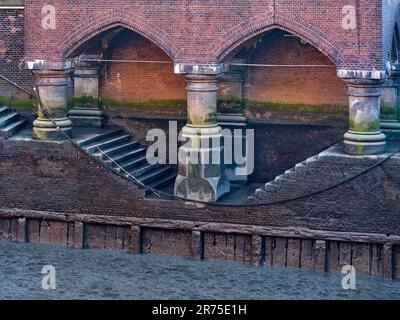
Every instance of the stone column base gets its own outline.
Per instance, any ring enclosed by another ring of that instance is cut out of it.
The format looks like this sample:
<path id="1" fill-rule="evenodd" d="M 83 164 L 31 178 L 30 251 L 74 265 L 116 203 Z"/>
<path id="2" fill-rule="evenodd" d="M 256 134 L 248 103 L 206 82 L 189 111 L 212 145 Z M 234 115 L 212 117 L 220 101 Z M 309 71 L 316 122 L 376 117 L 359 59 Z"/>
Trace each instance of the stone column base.
<path id="1" fill-rule="evenodd" d="M 72 123 L 70 119 L 66 118 L 58 119 L 53 120 L 57 125 L 59 130 L 52 121 L 48 119 L 38 118 L 33 123 L 33 138 L 41 140 L 66 140 L 67 138 L 63 133 L 70 137 L 72 136 Z"/>
<path id="2" fill-rule="evenodd" d="M 381 122 L 381 127 L 384 134 L 386 135 L 387 139 L 392 141 L 395 140 L 400 140 L 400 123 L 398 122 L 392 122 L 385 121 Z"/>
<path id="3" fill-rule="evenodd" d="M 68 115 L 71 120 L 74 127 L 89 127 L 102 128 L 105 123 L 105 117 L 102 111 L 97 108 L 92 108 L 76 107 L 69 111 Z"/>
<path id="4" fill-rule="evenodd" d="M 222 145 L 221 127 L 217 127 L 202 128 L 186 126 L 183 130 L 183 137 L 189 141 L 179 149 L 179 155 L 179 167 L 178 176 L 175 183 L 175 195 L 187 199 L 208 202 L 215 202 L 225 195 L 230 192 L 230 182 L 224 171 L 224 166 L 223 162 L 224 156 L 224 149 Z"/>
<path id="5" fill-rule="evenodd" d="M 228 178 L 225 176 L 211 178 L 191 177 L 186 177 L 178 174 L 175 184 L 175 195 L 190 200 L 195 200 L 207 202 L 216 202 L 224 196 L 230 192 L 230 186 Z"/>
<path id="6" fill-rule="evenodd" d="M 361 134 L 349 131 L 344 136 L 344 150 L 347 154 L 354 155 L 373 155 L 383 153 L 385 152 L 387 144 L 386 143 L 386 136 L 381 132 L 366 134 Z"/>

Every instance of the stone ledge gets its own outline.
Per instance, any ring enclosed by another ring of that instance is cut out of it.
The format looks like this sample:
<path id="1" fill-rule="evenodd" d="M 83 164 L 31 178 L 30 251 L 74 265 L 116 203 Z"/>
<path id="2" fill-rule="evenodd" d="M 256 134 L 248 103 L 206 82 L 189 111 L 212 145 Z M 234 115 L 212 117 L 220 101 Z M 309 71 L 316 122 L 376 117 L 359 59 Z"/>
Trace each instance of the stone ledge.
<path id="1" fill-rule="evenodd" d="M 359 156 L 355 156 L 344 153 L 344 147 L 343 143 L 339 143 L 324 151 L 318 155 L 318 160 L 322 162 L 336 163 L 352 165 L 370 166 L 391 156 L 391 158 L 387 163 L 396 164 L 400 164 L 400 151 L 394 155 L 392 154 L 400 149 L 400 142 L 389 142 L 385 153 L 379 155 Z"/>
<path id="2" fill-rule="evenodd" d="M 372 70 L 354 70 L 338 69 L 337 71 L 337 75 L 339 78 L 346 79 L 357 79 L 376 80 L 381 80 L 386 78 L 386 71 Z"/>

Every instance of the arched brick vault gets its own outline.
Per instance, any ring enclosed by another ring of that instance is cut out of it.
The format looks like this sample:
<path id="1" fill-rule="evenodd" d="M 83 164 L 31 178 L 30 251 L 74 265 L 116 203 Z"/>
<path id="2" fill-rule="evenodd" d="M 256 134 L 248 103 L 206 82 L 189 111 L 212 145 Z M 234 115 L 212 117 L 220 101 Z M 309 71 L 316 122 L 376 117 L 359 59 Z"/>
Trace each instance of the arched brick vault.
<path id="1" fill-rule="evenodd" d="M 289 32 L 307 41 L 327 57 L 338 67 L 342 64 L 342 59 L 340 46 L 332 41 L 327 39 L 326 35 L 309 25 L 295 17 L 280 15 L 264 14 L 264 15 L 252 18 L 251 20 L 246 20 L 227 31 L 212 43 L 208 50 L 211 56 L 215 57 L 215 62 L 222 62 L 231 52 L 245 43 L 249 40 L 263 33 L 276 28 Z"/>
<path id="2" fill-rule="evenodd" d="M 130 12 L 115 10 L 106 11 L 96 16 L 90 18 L 77 26 L 64 37 L 63 40 L 58 43 L 57 48 L 59 53 L 64 59 L 69 58 L 72 53 L 84 43 L 107 30 L 117 27 L 123 27 L 133 31 L 143 36 L 151 41 L 161 48 L 173 61 L 176 56 L 178 51 L 169 38 L 167 34 L 141 17 Z"/>

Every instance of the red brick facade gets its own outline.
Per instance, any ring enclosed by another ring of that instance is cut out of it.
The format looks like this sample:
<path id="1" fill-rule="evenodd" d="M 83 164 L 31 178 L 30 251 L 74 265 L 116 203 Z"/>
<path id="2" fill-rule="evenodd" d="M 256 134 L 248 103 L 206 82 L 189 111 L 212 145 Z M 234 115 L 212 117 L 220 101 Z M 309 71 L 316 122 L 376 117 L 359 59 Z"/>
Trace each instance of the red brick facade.
<path id="1" fill-rule="evenodd" d="M 353 69 L 384 69 L 390 55 L 397 14 L 396 4 L 387 0 L 344 1 L 310 0 L 300 2 L 285 0 L 234 0 L 212 1 L 196 0 L 189 2 L 178 0 L 173 2 L 150 0 L 143 1 L 123 0 L 106 1 L 26 0 L 24 10 L 0 10 L 0 65 L 2 74 L 26 87 L 31 87 L 30 74 L 22 69 L 24 61 L 43 59 L 47 61 L 57 61 L 74 57 L 87 48 L 92 41 L 119 27 L 132 30 L 119 35 L 107 52 L 108 58 L 119 59 L 167 60 L 172 62 L 203 63 L 225 62 L 250 41 L 263 38 L 267 40 L 248 58 L 250 63 L 297 64 L 330 64 L 332 68 L 269 69 L 255 68 L 249 72 L 247 98 L 272 102 L 315 104 L 346 104 L 345 87 L 335 76 L 335 67 Z M 102 80 L 102 95 L 107 98 L 122 100 L 152 100 L 183 99 L 185 83 L 179 76 L 174 76 L 170 65 L 146 65 L 108 64 Z M 344 14 L 342 10 L 348 4 L 356 9 L 357 29 L 345 30 L 342 25 Z M 55 7 L 55 30 L 42 28 L 42 21 L 46 14 L 41 11 L 46 4 Z M 284 32 L 298 36 L 310 44 L 300 45 L 297 38 L 278 37 Z M 265 33 L 276 29 L 283 30 L 279 32 Z M 301 82 L 303 90 L 298 90 Z"/>
<path id="2" fill-rule="evenodd" d="M 28 88 L 31 80 L 29 72 L 24 68 L 24 35 L 25 31 L 24 26 L 24 10 L 18 9 L 2 9 L 0 12 L 0 74 Z M 9 85 L 3 80 L 0 79 L 0 95 L 15 95 L 20 96 L 21 92 Z"/>
<path id="3" fill-rule="evenodd" d="M 382 23 L 382 6 L 380 0 L 352 1 L 309 0 L 300 2 L 284 0 L 275 1 L 269 0 L 234 0 L 212 1 L 194 0 L 189 3 L 182 0 L 172 2 L 151 0 L 141 1 L 72 1 L 62 0 L 52 1 L 26 0 L 26 16 L 27 36 L 26 40 L 27 58 L 33 59 L 60 60 L 68 56 L 85 41 L 115 26 L 123 26 L 143 35 L 159 46 L 175 61 L 208 63 L 221 61 L 231 51 L 249 39 L 273 28 L 280 28 L 304 38 L 326 55 L 338 66 L 352 68 L 373 68 L 382 69 L 383 63 L 382 28 L 378 28 Z M 343 13 L 342 8 L 346 5 L 353 5 L 357 10 L 358 29 L 344 30 L 342 26 Z M 44 16 L 41 12 L 43 5 L 52 4 L 56 10 L 56 30 L 44 30 L 40 24 Z"/>
<path id="4" fill-rule="evenodd" d="M 169 57 L 157 46 L 145 38 L 137 34 L 130 31 L 124 31 L 113 44 L 109 57 L 114 60 L 133 60 L 156 61 L 169 61 L 171 64 L 157 64 L 147 63 L 133 64 L 125 63 L 121 64 L 117 63 L 108 63 L 104 69 L 102 79 L 102 84 L 100 91 L 103 98 L 108 98 L 117 100 L 136 101 L 159 100 L 168 100 L 185 99 L 186 97 L 184 78 L 173 73 L 173 64 Z"/>

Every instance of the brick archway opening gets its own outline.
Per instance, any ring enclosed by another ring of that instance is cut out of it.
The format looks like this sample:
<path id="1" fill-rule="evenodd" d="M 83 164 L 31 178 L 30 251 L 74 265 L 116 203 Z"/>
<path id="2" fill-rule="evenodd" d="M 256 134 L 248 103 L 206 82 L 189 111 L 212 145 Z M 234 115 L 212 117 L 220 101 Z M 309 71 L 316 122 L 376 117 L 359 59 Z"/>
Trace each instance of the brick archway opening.
<path id="1" fill-rule="evenodd" d="M 348 101 L 346 85 L 336 76 L 336 66 L 330 59 L 309 42 L 285 30 L 274 28 L 249 39 L 231 51 L 220 61 L 230 65 L 230 72 L 220 80 L 219 99 L 220 97 L 219 110 L 236 105 L 239 100 L 245 114 L 256 123 L 251 125 L 255 130 L 255 144 L 257 148 L 255 155 L 255 173 L 249 181 L 267 181 L 272 179 L 283 171 L 330 146 L 341 139 L 347 128 L 348 118 Z"/>
<path id="2" fill-rule="evenodd" d="M 168 132 L 168 122 L 166 118 L 175 117 L 177 113 L 183 116 L 186 112 L 186 84 L 183 77 L 174 73 L 173 61 L 169 55 L 155 43 L 140 34 L 129 29 L 118 26 L 101 33 L 81 44 L 70 54 L 68 58 L 82 57 L 91 60 L 97 60 L 100 67 L 99 92 L 101 105 L 109 119 L 109 124 L 119 125 L 143 144 L 147 144 L 146 135 L 149 130 L 155 128 Z"/>

